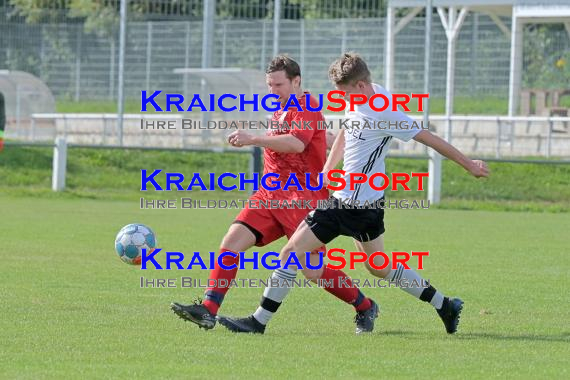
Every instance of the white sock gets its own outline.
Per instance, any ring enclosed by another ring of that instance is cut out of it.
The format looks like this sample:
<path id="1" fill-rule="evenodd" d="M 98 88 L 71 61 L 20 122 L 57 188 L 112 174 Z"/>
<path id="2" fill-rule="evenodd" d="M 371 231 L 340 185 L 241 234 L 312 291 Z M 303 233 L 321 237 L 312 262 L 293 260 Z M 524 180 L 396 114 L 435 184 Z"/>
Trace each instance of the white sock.
<path id="1" fill-rule="evenodd" d="M 287 295 L 290 292 L 292 280 L 296 279 L 297 271 L 293 269 L 276 269 L 271 276 L 269 285 L 265 289 L 258 308 L 253 315 L 256 320 L 265 326 L 281 304 L 283 300 Z"/>
<path id="2" fill-rule="evenodd" d="M 431 305 L 435 307 L 437 309 L 441 309 L 443 303 L 444 297 L 444 296 L 441 292 L 437 291 L 436 292 L 432 298 L 431 301 L 429 301 Z"/>
<path id="3" fill-rule="evenodd" d="M 428 302 L 437 309 L 441 309 L 444 297 L 443 294 L 436 290 L 433 286 L 425 287 L 426 281 L 416 272 L 412 269 L 405 269 L 401 263 L 398 263 L 396 270 L 392 270 L 386 278 L 387 280 L 396 282 L 396 285 L 406 292 L 423 301 Z"/>

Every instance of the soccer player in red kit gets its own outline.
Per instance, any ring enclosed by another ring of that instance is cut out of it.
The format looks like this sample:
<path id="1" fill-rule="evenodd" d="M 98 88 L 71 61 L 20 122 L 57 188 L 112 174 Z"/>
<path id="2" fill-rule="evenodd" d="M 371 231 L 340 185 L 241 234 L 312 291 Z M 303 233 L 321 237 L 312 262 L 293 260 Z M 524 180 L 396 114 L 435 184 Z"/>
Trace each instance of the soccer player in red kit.
<path id="1" fill-rule="evenodd" d="M 280 129 L 271 128 L 265 136 L 255 136 L 243 130 L 238 130 L 229 135 L 228 140 L 231 145 L 238 147 L 253 145 L 265 148 L 264 153 L 264 173 L 279 173 L 280 179 L 289 178 L 290 174 L 295 173 L 303 189 L 307 188 L 305 183 L 306 173 L 310 173 L 311 186 L 316 187 L 326 159 L 326 130 L 318 127 L 319 122 L 324 122 L 324 117 L 320 111 L 307 111 L 306 106 L 306 95 L 301 88 L 301 75 L 299 65 L 289 57 L 281 55 L 271 61 L 266 71 L 266 80 L 270 93 L 277 95 L 282 107 L 273 114 L 272 121 L 279 121 Z M 246 208 L 240 212 L 224 237 L 220 246 L 220 253 L 231 252 L 237 256 L 253 246 L 264 246 L 284 236 L 290 237 L 311 210 L 307 208 L 261 208 Z M 219 280 L 227 280 L 227 284 L 236 277 L 239 264 L 239 258 L 225 255 L 222 260 L 225 266 L 237 265 L 234 269 L 225 270 L 216 263 L 208 279 L 217 280 L 215 286 L 207 288 L 204 294 L 204 301 L 188 305 L 172 303 L 171 308 L 180 318 L 190 321 L 205 329 L 212 329 L 216 323 L 216 316 L 229 287 Z M 347 303 L 352 304 L 358 313 L 378 313 L 374 301 L 367 298 L 353 285 L 343 271 L 328 269 L 325 277 L 338 279 L 344 277 L 350 286 L 324 288 L 329 292 Z M 302 190 L 293 185 L 286 190 L 280 189 L 271 192 L 262 188 L 249 199 L 253 200 L 272 201 L 311 200 L 311 205 L 316 208 L 318 200 L 329 198 L 328 191 L 324 188 L 318 191 Z M 289 272 L 276 269 L 271 277 L 279 281 L 286 281 L 291 279 Z M 293 106 L 284 111 L 291 94 L 295 94 L 302 111 Z M 261 300 L 267 310 L 276 310 L 279 306 L 274 300 Z M 318 107 L 316 99 L 310 97 L 312 108 Z M 326 250 L 323 245 L 315 253 Z M 302 128 L 309 123 L 310 128 Z M 333 283 L 340 284 L 340 280 Z"/>

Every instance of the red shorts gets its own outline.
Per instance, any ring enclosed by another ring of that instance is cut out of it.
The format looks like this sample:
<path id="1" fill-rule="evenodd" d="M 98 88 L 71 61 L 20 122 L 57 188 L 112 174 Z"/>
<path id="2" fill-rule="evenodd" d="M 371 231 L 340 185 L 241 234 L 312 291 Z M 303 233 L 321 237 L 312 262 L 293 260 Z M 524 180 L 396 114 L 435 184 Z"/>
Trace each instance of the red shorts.
<path id="1" fill-rule="evenodd" d="M 290 238 L 307 215 L 312 210 L 308 208 L 276 208 L 272 209 L 259 205 L 260 208 L 250 208 L 246 203 L 246 207 L 241 211 L 235 219 L 234 223 L 239 223 L 249 227 L 256 236 L 257 240 L 255 245 L 259 247 L 265 246 L 278 239 L 284 236 Z M 262 200 L 267 201 L 264 195 L 259 192 L 250 197 L 251 200 Z M 326 252 L 325 245 L 314 251 Z M 312 207 L 316 207 L 317 199 L 311 201 Z"/>

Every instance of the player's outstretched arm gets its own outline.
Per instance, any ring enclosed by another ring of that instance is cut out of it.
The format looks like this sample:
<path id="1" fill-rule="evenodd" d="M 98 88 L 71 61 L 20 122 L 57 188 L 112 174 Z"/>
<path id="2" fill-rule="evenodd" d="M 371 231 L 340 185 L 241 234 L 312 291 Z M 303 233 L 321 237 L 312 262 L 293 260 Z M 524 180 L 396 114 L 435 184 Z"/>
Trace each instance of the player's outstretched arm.
<path id="1" fill-rule="evenodd" d="M 480 160 L 472 160 L 467 157 L 457 149 L 439 137 L 426 130 L 423 130 L 414 137 L 415 140 L 427 146 L 432 148 L 449 159 L 454 161 L 465 169 L 476 178 L 484 177 L 488 177 L 490 173 L 486 163 Z"/>

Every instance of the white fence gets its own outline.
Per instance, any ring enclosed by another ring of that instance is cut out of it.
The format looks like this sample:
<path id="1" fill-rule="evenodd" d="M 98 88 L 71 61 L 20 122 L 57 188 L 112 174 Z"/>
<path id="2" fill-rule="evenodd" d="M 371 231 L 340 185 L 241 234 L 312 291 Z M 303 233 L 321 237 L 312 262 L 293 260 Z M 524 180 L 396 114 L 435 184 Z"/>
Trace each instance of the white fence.
<path id="1" fill-rule="evenodd" d="M 64 191 L 66 184 L 66 180 L 68 148 L 92 148 L 115 149 L 140 149 L 159 150 L 182 151 L 197 151 L 221 153 L 246 154 L 250 155 L 249 168 L 248 173 L 261 172 L 261 148 L 243 149 L 237 149 L 233 148 L 225 149 L 216 148 L 210 149 L 206 148 L 194 147 L 185 149 L 167 148 L 120 147 L 118 146 L 99 146 L 85 145 L 69 144 L 65 137 L 57 137 L 53 145 L 44 143 L 34 144 L 9 142 L 8 145 L 33 146 L 53 146 L 52 175 L 52 191 Z"/>
<path id="2" fill-rule="evenodd" d="M 444 125 L 443 130 L 437 129 L 448 141 L 468 152 L 487 155 L 494 153 L 495 157 L 528 155 L 533 156 L 544 156 L 548 158 L 552 156 L 570 156 L 570 117 L 518 116 L 513 117 L 505 116 L 454 116 L 448 117 L 435 115 L 430 117 L 430 123 Z"/>

